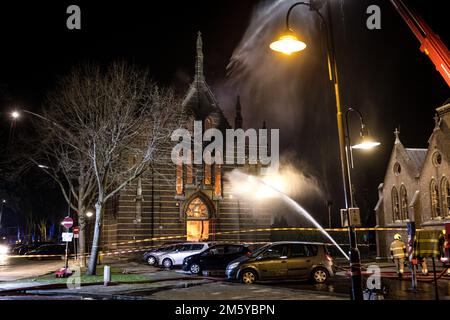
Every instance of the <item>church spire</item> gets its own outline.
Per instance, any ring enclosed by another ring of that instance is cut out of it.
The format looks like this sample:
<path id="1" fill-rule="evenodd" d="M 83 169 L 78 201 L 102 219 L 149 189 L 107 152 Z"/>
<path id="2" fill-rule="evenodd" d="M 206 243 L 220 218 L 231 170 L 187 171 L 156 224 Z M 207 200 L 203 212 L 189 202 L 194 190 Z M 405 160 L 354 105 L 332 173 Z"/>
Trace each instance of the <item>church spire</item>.
<path id="1" fill-rule="evenodd" d="M 196 46 L 197 52 L 196 61 L 195 74 L 195 78 L 197 81 L 204 80 L 203 65 L 203 58 L 204 60 L 203 51 L 203 45 L 202 40 L 201 33 L 202 32 L 198 31 L 197 42 Z"/>
<path id="2" fill-rule="evenodd" d="M 242 128 L 243 124 L 243 120 L 241 112 L 242 108 L 241 107 L 240 100 L 240 96 L 237 96 L 236 110 L 235 117 L 235 126 L 234 124 L 235 129 L 237 129 Z"/>
<path id="3" fill-rule="evenodd" d="M 400 131 L 399 131 L 397 127 L 394 132 L 395 138 L 395 144 L 400 144 L 401 142 L 399 138 Z"/>

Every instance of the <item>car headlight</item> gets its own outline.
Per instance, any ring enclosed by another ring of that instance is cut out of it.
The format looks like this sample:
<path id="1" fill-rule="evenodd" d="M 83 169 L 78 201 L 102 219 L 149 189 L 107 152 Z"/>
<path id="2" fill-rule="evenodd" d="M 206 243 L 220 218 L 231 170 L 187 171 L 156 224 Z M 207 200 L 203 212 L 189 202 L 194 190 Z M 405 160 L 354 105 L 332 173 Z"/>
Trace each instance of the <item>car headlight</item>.
<path id="1" fill-rule="evenodd" d="M 0 245 L 0 255 L 1 253 L 3 255 L 8 254 L 9 250 L 10 249 L 6 246 L 2 245 Z"/>
<path id="2" fill-rule="evenodd" d="M 239 262 L 234 262 L 236 263 L 232 263 L 227 266 L 227 269 L 235 269 L 237 266 L 238 268 Z"/>

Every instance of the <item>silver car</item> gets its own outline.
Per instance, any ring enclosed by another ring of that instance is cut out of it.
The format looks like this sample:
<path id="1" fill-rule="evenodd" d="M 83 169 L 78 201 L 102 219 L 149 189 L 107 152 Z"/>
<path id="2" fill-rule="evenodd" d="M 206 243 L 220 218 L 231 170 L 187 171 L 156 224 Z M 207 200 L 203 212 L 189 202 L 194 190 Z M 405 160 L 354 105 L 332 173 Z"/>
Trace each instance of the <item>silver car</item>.
<path id="1" fill-rule="evenodd" d="M 183 264 L 183 260 L 187 257 L 201 252 L 209 248 L 212 243 L 204 242 L 193 242 L 191 243 L 185 243 L 179 244 L 175 250 L 168 252 L 163 253 L 157 257 L 158 265 L 162 266 L 169 269 L 174 266 L 178 266 Z"/>

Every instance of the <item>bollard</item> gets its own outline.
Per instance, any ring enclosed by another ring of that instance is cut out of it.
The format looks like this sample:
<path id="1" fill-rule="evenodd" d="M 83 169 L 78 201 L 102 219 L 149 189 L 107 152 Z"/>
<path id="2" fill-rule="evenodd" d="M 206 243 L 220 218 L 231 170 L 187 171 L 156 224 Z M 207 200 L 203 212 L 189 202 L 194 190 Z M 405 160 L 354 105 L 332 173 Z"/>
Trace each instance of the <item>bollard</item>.
<path id="1" fill-rule="evenodd" d="M 104 269 L 104 285 L 107 286 L 108 286 L 111 281 L 111 271 L 110 266 L 106 266 L 105 264 Z"/>

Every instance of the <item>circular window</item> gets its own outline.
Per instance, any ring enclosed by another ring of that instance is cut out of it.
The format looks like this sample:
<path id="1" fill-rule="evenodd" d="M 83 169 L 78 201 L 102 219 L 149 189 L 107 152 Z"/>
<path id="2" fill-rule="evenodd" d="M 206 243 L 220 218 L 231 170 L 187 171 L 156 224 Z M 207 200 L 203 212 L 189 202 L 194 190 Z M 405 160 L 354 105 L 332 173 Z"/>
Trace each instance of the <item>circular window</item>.
<path id="1" fill-rule="evenodd" d="M 396 176 L 400 175 L 401 171 L 401 165 L 397 162 L 396 162 L 393 169 L 394 173 Z"/>
<path id="2" fill-rule="evenodd" d="M 441 165 L 442 161 L 442 154 L 441 156 L 440 152 L 435 152 L 432 157 L 432 159 L 433 165 L 437 167 Z"/>

